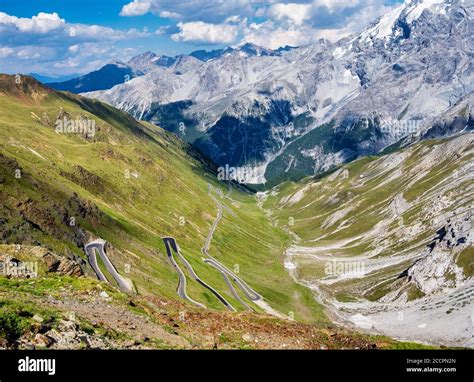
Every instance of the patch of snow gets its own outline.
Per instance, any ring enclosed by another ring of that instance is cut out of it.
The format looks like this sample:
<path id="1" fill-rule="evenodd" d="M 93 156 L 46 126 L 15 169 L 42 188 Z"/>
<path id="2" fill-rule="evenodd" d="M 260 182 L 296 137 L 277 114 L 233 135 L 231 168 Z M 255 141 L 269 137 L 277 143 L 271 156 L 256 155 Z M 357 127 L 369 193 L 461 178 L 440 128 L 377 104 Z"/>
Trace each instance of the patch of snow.
<path id="1" fill-rule="evenodd" d="M 395 23 L 404 9 L 406 4 L 402 4 L 386 14 L 380 18 L 379 22 L 373 27 L 362 34 L 362 39 L 367 41 L 374 37 L 381 39 L 385 38 L 391 35 Z"/>
<path id="2" fill-rule="evenodd" d="M 446 1 L 442 0 L 425 0 L 417 2 L 413 2 L 414 3 L 409 9 L 407 13 L 406 20 L 410 23 L 419 18 L 424 10 L 432 7 L 435 5 L 443 4 Z M 408 4 L 412 3 L 410 0 Z"/>

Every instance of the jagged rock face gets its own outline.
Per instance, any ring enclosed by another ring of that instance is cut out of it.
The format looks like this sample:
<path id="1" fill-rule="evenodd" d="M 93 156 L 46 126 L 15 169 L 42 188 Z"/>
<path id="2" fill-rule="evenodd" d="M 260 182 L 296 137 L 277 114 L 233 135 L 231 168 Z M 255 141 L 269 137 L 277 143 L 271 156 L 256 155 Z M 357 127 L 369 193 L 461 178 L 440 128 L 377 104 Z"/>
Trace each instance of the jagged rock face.
<path id="1" fill-rule="evenodd" d="M 357 73 L 362 85 L 360 95 L 343 107 L 339 114 L 341 119 L 351 112 L 357 115 L 378 115 L 387 122 L 393 121 L 417 121 L 413 127 L 425 128 L 433 124 L 447 110 L 461 101 L 474 90 L 472 60 L 470 56 L 474 46 L 472 37 L 474 32 L 472 20 L 473 6 L 456 1 L 433 1 L 414 1 L 397 8 L 351 42 L 351 48 L 341 54 L 352 61 L 351 70 Z M 397 133 L 396 129 L 390 133 Z"/>
<path id="2" fill-rule="evenodd" d="M 78 277 L 84 275 L 83 269 L 85 261 L 72 254 L 69 258 L 55 254 L 43 247 L 37 246 L 3 245 L 1 247 L 2 252 L 0 255 L 0 271 L 12 269 L 12 272 L 7 274 L 10 277 L 38 277 L 38 269 L 35 267 L 30 267 L 31 261 L 39 261 L 42 269 L 46 272 L 51 273 L 58 273 L 62 275 Z"/>
<path id="3" fill-rule="evenodd" d="M 44 255 L 43 255 L 41 259 L 46 266 L 49 272 L 57 272 L 64 275 L 78 277 L 84 274 L 82 270 L 81 266 L 76 260 L 72 259 L 67 259 L 48 252 Z"/>
<path id="4" fill-rule="evenodd" d="M 464 273 L 463 269 L 456 264 L 456 257 L 474 241 L 474 233 L 471 227 L 473 219 L 473 213 L 471 209 L 447 219 L 446 225 L 441 228 L 437 231 L 437 235 L 424 252 L 418 261 L 413 264 L 407 271 L 407 275 L 409 282 L 414 283 L 419 290 L 425 295 L 433 295 L 446 293 L 463 287 L 468 279 Z M 451 203 L 448 198 L 447 207 Z"/>
<path id="5" fill-rule="evenodd" d="M 359 156 L 375 153 L 405 137 L 412 141 L 429 128 L 451 108 L 467 107 L 467 120 L 472 120 L 473 65 L 472 61 L 473 41 L 472 4 L 460 1 L 417 0 L 408 2 L 383 17 L 359 35 L 333 44 L 323 40 L 312 46 L 271 53 L 255 47 L 224 50 L 204 62 L 192 56 L 183 56 L 167 68 L 159 68 L 146 75 L 105 91 L 90 93 L 86 95 L 106 101 L 138 117 L 153 121 L 193 142 L 219 165 L 250 166 L 259 173 L 248 182 L 275 181 L 278 177 L 295 178 L 316 173 Z M 447 131 L 452 134 L 465 127 L 451 121 L 430 134 L 443 135 Z M 325 134 L 313 133 L 322 127 Z M 331 129 L 326 128 L 332 120 Z"/>
<path id="6" fill-rule="evenodd" d="M 142 54 L 137 56 L 136 56 L 129 60 L 127 64 L 133 68 L 137 71 L 143 73 L 147 73 L 158 67 L 169 67 L 175 62 L 175 58 L 169 57 L 164 55 L 160 56 L 152 52 L 146 52 Z"/>

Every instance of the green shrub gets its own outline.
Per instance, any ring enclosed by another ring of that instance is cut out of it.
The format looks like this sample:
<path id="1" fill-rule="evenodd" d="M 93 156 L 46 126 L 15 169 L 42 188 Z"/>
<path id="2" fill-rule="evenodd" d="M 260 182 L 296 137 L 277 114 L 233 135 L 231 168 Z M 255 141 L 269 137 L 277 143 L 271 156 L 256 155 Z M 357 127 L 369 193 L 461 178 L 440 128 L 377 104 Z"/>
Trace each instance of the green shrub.
<path id="1" fill-rule="evenodd" d="M 9 311 L 0 312 L 0 337 L 5 338 L 7 342 L 11 344 L 15 341 L 24 333 L 25 329 L 25 325 L 24 320 L 14 313 Z"/>

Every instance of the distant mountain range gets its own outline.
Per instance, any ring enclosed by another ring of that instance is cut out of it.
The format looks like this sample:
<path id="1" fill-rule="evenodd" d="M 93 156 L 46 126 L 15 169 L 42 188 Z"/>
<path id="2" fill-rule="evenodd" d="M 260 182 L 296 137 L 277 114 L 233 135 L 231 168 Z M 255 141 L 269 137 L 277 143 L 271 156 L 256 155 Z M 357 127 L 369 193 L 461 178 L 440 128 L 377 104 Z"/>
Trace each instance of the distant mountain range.
<path id="1" fill-rule="evenodd" d="M 38 73 L 29 73 L 29 75 L 33 77 L 39 81 L 45 84 L 53 83 L 58 82 L 64 82 L 77 77 L 80 75 L 78 74 L 73 74 L 62 76 L 51 76 L 45 75 Z"/>
<path id="2" fill-rule="evenodd" d="M 31 75 L 40 81 L 57 90 L 68 91 L 78 94 L 78 93 L 109 89 L 116 85 L 124 83 L 133 78 L 144 75 L 157 68 L 168 68 L 187 55 L 180 55 L 173 57 L 162 55 L 158 55 L 152 52 L 148 51 L 134 57 L 127 62 L 115 61 L 109 63 L 97 70 L 81 76 L 69 76 L 62 78 L 55 78 L 33 73 Z M 222 49 L 209 51 L 201 50 L 194 51 L 188 55 L 204 62 L 221 57 L 234 51 L 243 52 L 251 56 L 279 56 L 282 52 L 294 49 L 288 46 L 274 50 L 267 49 L 259 47 L 253 44 L 248 43 L 236 48 L 229 47 Z"/>
<path id="3" fill-rule="evenodd" d="M 75 93 L 88 92 L 92 91 L 109 89 L 116 85 L 143 74 L 141 71 L 136 70 L 128 64 L 118 61 L 114 61 L 91 73 L 62 82 L 56 82 L 48 83 L 48 86 L 54 89 L 64 91 L 69 91 Z"/>
<path id="4" fill-rule="evenodd" d="M 220 166 L 226 165 L 246 171 L 245 183 L 273 185 L 287 179 L 296 179 L 325 171 L 361 156 L 376 154 L 402 141 L 405 145 L 425 137 L 450 135 L 464 129 L 472 129 L 472 94 L 474 87 L 472 56 L 474 4 L 460 1 L 429 1 L 418 0 L 405 3 L 385 15 L 356 36 L 331 43 L 323 39 L 311 46 L 270 50 L 250 44 L 208 52 L 198 51 L 173 58 L 146 53 L 136 57 L 124 65 L 131 80 L 105 89 L 116 81 L 124 82 L 121 73 L 107 84 L 99 85 L 104 89 L 94 91 L 70 81 L 76 91 L 118 107 L 139 119 L 147 120 L 178 134 L 198 148 Z M 50 84 L 58 90 L 64 85 Z"/>

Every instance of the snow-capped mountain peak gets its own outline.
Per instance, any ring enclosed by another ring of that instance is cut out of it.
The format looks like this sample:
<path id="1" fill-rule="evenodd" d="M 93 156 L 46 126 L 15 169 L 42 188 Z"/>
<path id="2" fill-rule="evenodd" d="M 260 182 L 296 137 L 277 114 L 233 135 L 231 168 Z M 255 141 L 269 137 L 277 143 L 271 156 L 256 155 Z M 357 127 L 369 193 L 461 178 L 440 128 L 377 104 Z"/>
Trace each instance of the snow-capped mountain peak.
<path id="1" fill-rule="evenodd" d="M 396 38 L 402 35 L 406 38 L 409 34 L 409 26 L 419 18 L 425 10 L 439 14 L 446 14 L 446 10 L 451 6 L 452 1 L 438 0 L 406 0 L 404 4 L 399 5 L 383 16 L 374 24 L 359 36 L 364 41 L 369 41 L 373 39 L 383 39 Z"/>
<path id="2" fill-rule="evenodd" d="M 258 45 L 251 43 L 245 43 L 241 45 L 239 45 L 236 49 L 239 51 L 247 54 L 250 56 L 273 56 L 279 54 L 273 50 L 258 46 Z"/>
<path id="3" fill-rule="evenodd" d="M 163 56 L 158 55 L 150 51 L 145 52 L 132 58 L 128 61 L 128 65 L 139 71 L 143 73 L 147 73 L 159 67 L 169 67 L 175 62 L 174 58 L 163 55 Z"/>
<path id="4" fill-rule="evenodd" d="M 347 38 L 334 44 L 324 40 L 309 46 L 272 52 L 252 44 L 208 52 L 178 56 L 170 67 L 158 67 L 143 76 L 107 90 L 87 94 L 119 107 L 137 117 L 146 119 L 172 131 L 180 131 L 177 124 L 181 122 L 194 132 L 183 137 L 196 145 L 218 164 L 256 169 L 249 179 L 267 180 L 282 173 L 311 175 L 362 155 L 373 154 L 407 136 L 421 136 L 454 107 L 462 105 L 472 109 L 470 94 L 474 91 L 474 71 L 472 67 L 473 41 L 472 37 L 474 5 L 457 0 L 412 0 L 396 8 L 354 38 Z M 470 111 L 462 116 L 461 121 L 470 121 Z"/>

